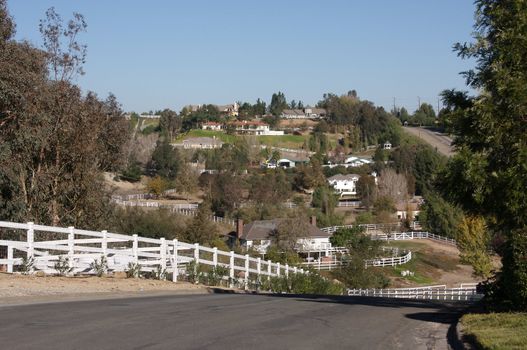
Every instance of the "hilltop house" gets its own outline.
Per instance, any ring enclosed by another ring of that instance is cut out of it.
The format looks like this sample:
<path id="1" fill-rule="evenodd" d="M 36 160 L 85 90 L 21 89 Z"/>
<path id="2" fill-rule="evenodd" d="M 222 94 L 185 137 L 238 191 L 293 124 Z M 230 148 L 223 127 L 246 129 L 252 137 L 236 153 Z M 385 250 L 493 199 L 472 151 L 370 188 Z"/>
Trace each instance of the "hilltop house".
<path id="1" fill-rule="evenodd" d="M 236 103 L 225 105 L 216 105 L 220 113 L 227 116 L 236 117 L 238 116 L 239 104 L 235 102 Z"/>
<path id="2" fill-rule="evenodd" d="M 246 249 L 253 248 L 261 254 L 265 254 L 273 241 L 279 226 L 285 219 L 275 219 L 271 220 L 264 220 L 254 221 L 246 225 L 244 225 L 242 220 L 238 220 L 236 228 L 236 237 L 239 241 L 241 246 Z M 332 246 L 329 240 L 330 234 L 322 231 L 316 227 L 316 220 L 313 216 L 306 228 L 305 236 L 298 239 L 295 248 L 298 252 L 303 251 L 319 249 L 327 249 Z"/>
<path id="3" fill-rule="evenodd" d="M 387 150 L 391 150 L 392 146 L 392 144 L 388 141 L 386 141 L 383 145 L 383 149 Z"/>
<path id="4" fill-rule="evenodd" d="M 202 130 L 211 130 L 220 131 L 223 129 L 223 125 L 222 124 L 217 122 L 210 121 L 202 124 Z"/>
<path id="5" fill-rule="evenodd" d="M 367 164 L 371 164 L 372 162 L 372 160 L 355 156 L 350 156 L 345 159 L 344 164 L 345 165 L 352 167 L 359 167 Z"/>
<path id="6" fill-rule="evenodd" d="M 326 110 L 321 108 L 314 108 L 309 106 L 302 109 L 285 109 L 282 111 L 281 118 L 288 119 L 317 119 L 322 118 L 326 116 Z"/>
<path id="7" fill-rule="evenodd" d="M 346 174 L 348 175 L 337 174 L 327 179 L 329 184 L 334 188 L 336 193 L 340 194 L 341 196 L 348 195 L 357 195 L 357 189 L 356 185 L 361 175 L 353 174 Z"/>
<path id="8" fill-rule="evenodd" d="M 278 131 L 270 130 L 269 124 L 256 120 L 250 121 L 244 120 L 242 121 L 236 121 L 228 123 L 227 125 L 233 127 L 235 131 L 239 134 L 254 135 L 259 136 L 272 135 L 276 136 L 277 135 L 284 135 L 284 131 Z"/>

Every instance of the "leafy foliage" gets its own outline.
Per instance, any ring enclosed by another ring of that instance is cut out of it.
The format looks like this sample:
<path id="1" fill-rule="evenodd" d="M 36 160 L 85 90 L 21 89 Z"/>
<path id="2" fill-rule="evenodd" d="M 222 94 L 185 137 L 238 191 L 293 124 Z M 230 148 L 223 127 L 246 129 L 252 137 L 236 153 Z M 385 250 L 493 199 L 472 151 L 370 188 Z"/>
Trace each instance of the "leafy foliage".
<path id="1" fill-rule="evenodd" d="M 97 277 L 101 277 L 106 273 L 108 269 L 108 264 L 107 259 L 104 255 L 99 258 L 100 259 L 96 259 L 90 264 L 90 268 L 95 272 Z"/>
<path id="2" fill-rule="evenodd" d="M 459 227 L 459 231 L 456 239 L 457 245 L 460 250 L 460 254 L 461 262 L 472 265 L 474 269 L 474 275 L 478 277 L 486 278 L 490 277 L 492 266 L 490 256 L 488 252 L 490 247 L 490 235 L 486 227 L 484 219 L 480 217 L 472 217 L 468 216 L 464 217 Z"/>
<path id="3" fill-rule="evenodd" d="M 492 231 L 507 238 L 502 254 L 503 271 L 496 276 L 495 295 L 503 304 L 516 309 L 527 310 L 527 261 L 526 257 L 527 237 L 527 203 L 525 189 L 527 185 L 527 118 L 527 44 L 527 2 L 519 0 L 493 1 L 489 0 L 477 0 L 474 43 L 456 44 L 456 49 L 461 57 L 475 59 L 477 67 L 464 73 L 468 84 L 481 94 L 475 97 L 469 97 L 465 94 L 446 91 L 443 96 L 452 113 L 445 117 L 451 121 L 452 129 L 456 136 L 454 141 L 459 150 L 446 171 L 443 183 L 447 196 L 473 214 L 487 217 Z"/>

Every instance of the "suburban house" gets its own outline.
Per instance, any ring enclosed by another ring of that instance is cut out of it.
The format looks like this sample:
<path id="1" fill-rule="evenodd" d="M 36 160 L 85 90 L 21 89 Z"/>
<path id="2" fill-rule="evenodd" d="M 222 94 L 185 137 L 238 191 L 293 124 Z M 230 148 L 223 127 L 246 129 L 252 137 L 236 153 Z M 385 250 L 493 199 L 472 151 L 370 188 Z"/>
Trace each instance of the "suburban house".
<path id="1" fill-rule="evenodd" d="M 392 144 L 388 141 L 386 141 L 383 145 L 383 149 L 388 150 L 390 150 L 392 148 Z"/>
<path id="2" fill-rule="evenodd" d="M 373 160 L 364 158 L 354 156 L 350 156 L 346 158 L 344 162 L 344 166 L 359 167 L 367 164 L 371 164 Z"/>
<path id="3" fill-rule="evenodd" d="M 233 127 L 238 134 L 243 134 L 260 136 L 267 135 L 284 135 L 284 131 L 276 131 L 270 130 L 269 124 L 256 120 L 250 121 L 244 120 L 242 121 L 236 121 L 228 123 L 227 125 Z"/>
<path id="4" fill-rule="evenodd" d="M 308 154 L 299 152 L 292 152 L 282 151 L 281 154 L 282 158 L 277 161 L 272 161 L 270 160 L 265 163 L 266 168 L 274 168 L 278 167 L 287 168 L 293 168 L 300 164 L 304 164 L 308 163 L 310 159 Z"/>
<path id="5" fill-rule="evenodd" d="M 198 137 L 194 138 L 189 138 L 185 140 L 183 140 L 182 145 L 184 149 L 210 149 L 221 148 L 223 144 L 224 143 L 220 140 L 213 137 L 214 138 L 207 137 Z M 178 146 L 180 145 L 175 145 Z"/>
<path id="6" fill-rule="evenodd" d="M 326 116 L 326 110 L 321 108 L 314 108 L 309 106 L 302 109 L 285 109 L 282 111 L 281 118 L 288 119 L 317 119 L 322 118 Z"/>
<path id="7" fill-rule="evenodd" d="M 421 204 L 423 204 L 423 198 L 420 196 L 416 196 L 406 201 L 401 201 L 396 204 L 396 214 L 398 219 L 401 220 L 419 221 L 419 216 Z"/>
<path id="8" fill-rule="evenodd" d="M 348 195 L 357 195 L 357 189 L 356 185 L 361 175 L 353 174 L 346 174 L 348 175 L 337 174 L 327 179 L 329 184 L 334 188 L 336 193 L 340 194 L 341 196 Z"/>
<path id="9" fill-rule="evenodd" d="M 235 102 L 236 103 L 225 105 L 218 105 L 216 106 L 221 114 L 233 117 L 237 117 L 238 116 L 239 104 Z"/>
<path id="10" fill-rule="evenodd" d="M 217 122 L 210 121 L 202 124 L 202 130 L 211 130 L 220 131 L 223 129 L 223 125 L 222 124 Z"/>
<path id="11" fill-rule="evenodd" d="M 275 219 L 271 220 L 264 220 L 254 221 L 244 226 L 242 219 L 237 221 L 236 230 L 236 237 L 239 241 L 241 246 L 246 249 L 252 248 L 261 254 L 265 254 L 273 241 L 279 226 L 285 219 Z M 305 236 L 298 239 L 295 248 L 298 252 L 321 249 L 327 249 L 332 246 L 329 240 L 330 234 L 322 231 L 316 227 L 316 220 L 313 216 L 306 228 Z"/>

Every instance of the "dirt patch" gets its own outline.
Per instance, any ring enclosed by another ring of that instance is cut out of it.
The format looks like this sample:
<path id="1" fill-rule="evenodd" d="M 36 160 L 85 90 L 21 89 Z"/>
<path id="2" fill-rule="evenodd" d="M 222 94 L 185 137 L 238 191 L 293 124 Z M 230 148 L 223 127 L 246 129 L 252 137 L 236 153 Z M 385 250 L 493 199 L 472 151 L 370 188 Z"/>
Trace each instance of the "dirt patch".
<path id="1" fill-rule="evenodd" d="M 428 240 L 408 241 L 391 242 L 389 245 L 412 251 L 413 257 L 409 263 L 395 267 L 390 272 L 393 287 L 406 287 L 424 285 L 444 284 L 450 287 L 457 287 L 461 283 L 471 283 L 480 282 L 481 279 L 476 278 L 472 275 L 473 271 L 472 267 L 461 263 L 459 256 L 459 251 L 457 247 Z M 414 276 L 406 277 L 401 276 L 401 271 L 410 271 L 414 273 Z"/>
<path id="2" fill-rule="evenodd" d="M 144 292 L 158 292 L 162 291 L 171 292 L 207 293 L 205 287 L 184 282 L 177 282 L 142 279 L 121 279 L 109 277 L 53 277 L 49 276 L 41 277 L 0 273 L 0 298 L 6 298 L 36 296 L 49 296 L 91 294 L 103 293 Z"/>

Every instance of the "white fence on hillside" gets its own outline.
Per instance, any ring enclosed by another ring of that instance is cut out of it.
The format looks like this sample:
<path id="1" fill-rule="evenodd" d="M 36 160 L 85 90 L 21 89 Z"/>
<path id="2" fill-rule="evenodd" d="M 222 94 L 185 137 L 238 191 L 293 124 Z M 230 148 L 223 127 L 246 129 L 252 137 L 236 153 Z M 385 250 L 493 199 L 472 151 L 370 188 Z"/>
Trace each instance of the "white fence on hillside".
<path id="1" fill-rule="evenodd" d="M 408 288 L 382 289 L 348 289 L 348 296 L 365 296 L 391 298 L 418 299 L 440 300 L 449 301 L 474 301 L 479 300 L 484 296 L 478 292 L 474 283 L 466 283 L 454 288 L 449 288 L 445 285 L 440 285 L 420 287 Z"/>
<path id="2" fill-rule="evenodd" d="M 415 232 L 413 231 L 411 232 L 392 233 L 384 234 L 376 234 L 372 235 L 372 239 L 385 240 L 405 240 L 424 239 L 428 239 L 442 243 L 451 245 L 456 246 L 457 244 L 455 240 L 450 238 L 433 234 L 428 232 L 423 232 L 419 231 Z"/>
<path id="3" fill-rule="evenodd" d="M 394 257 L 378 258 L 365 261 L 365 267 L 380 267 L 395 266 L 404 264 L 408 262 L 412 259 L 412 252 L 408 252 L 401 256 Z M 320 258 L 315 261 L 311 261 L 302 263 L 303 266 L 311 267 L 320 270 L 332 270 L 346 264 L 346 260 L 341 260 L 337 258 L 337 255 L 333 255 L 331 260 L 324 260 Z"/>
<path id="4" fill-rule="evenodd" d="M 143 272 L 165 271 L 172 274 L 172 280 L 177 282 L 178 276 L 185 274 L 187 264 L 192 261 L 213 267 L 222 266 L 228 269 L 230 281 L 243 280 L 246 286 L 249 279 L 256 280 L 262 276 L 287 276 L 294 273 L 306 273 L 303 269 L 244 255 L 237 254 L 195 244 L 186 243 L 175 240 L 158 239 L 112 233 L 82 230 L 71 227 L 66 228 L 38 225 L 31 223 L 16 223 L 0 221 L 2 233 L 19 238 L 15 240 L 0 240 L 0 247 L 7 247 L 7 257 L 0 260 L 0 265 L 7 266 L 7 271 L 12 273 L 15 267 L 23 264 L 23 258 L 34 259 L 32 271 L 41 271 L 52 274 L 57 272 L 54 266 L 60 257 L 67 257 L 73 274 L 94 274 L 90 264 L 104 256 L 107 260 L 109 272 L 127 271 L 130 263 L 140 265 Z"/>
<path id="5" fill-rule="evenodd" d="M 393 222 L 395 223 L 383 224 L 360 224 L 357 226 L 364 228 L 366 233 L 372 233 L 380 231 L 383 232 L 400 232 L 401 224 L 400 222 Z M 341 225 L 339 226 L 334 226 L 322 228 L 320 229 L 324 232 L 331 234 L 335 233 L 337 230 L 345 228 L 352 228 L 358 225 Z"/>

